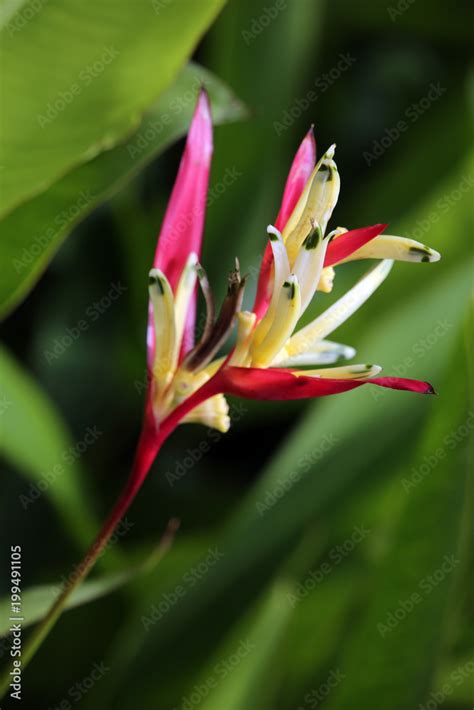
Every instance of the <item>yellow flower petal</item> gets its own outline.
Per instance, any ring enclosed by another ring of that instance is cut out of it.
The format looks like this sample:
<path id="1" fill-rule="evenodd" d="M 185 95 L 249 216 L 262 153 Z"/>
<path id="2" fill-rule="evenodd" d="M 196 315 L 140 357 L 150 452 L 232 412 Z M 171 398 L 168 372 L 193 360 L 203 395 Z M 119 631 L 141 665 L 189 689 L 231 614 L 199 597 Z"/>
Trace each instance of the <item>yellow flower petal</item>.
<path id="1" fill-rule="evenodd" d="M 170 285 L 165 275 L 158 269 L 152 269 L 149 273 L 149 292 L 152 305 L 155 330 L 155 355 L 153 365 L 153 373 L 158 390 L 163 390 L 169 383 L 173 375 L 177 360 L 178 352 L 174 311 L 174 299 Z"/>
<path id="2" fill-rule="evenodd" d="M 292 274 L 284 284 L 279 297 L 274 320 L 267 334 L 261 343 L 257 345 L 253 344 L 251 348 L 251 357 L 252 365 L 256 367 L 265 367 L 269 365 L 284 345 L 294 329 L 299 318 L 301 305 L 301 297 L 300 288 L 297 277 Z"/>

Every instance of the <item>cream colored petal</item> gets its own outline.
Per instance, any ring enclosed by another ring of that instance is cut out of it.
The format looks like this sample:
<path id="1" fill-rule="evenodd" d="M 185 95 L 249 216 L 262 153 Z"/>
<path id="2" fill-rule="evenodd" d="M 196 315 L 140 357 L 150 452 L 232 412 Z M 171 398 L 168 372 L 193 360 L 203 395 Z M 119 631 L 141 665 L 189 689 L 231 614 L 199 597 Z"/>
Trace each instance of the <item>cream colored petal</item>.
<path id="1" fill-rule="evenodd" d="M 373 239 L 339 263 L 362 259 L 389 259 L 402 261 L 419 262 L 436 262 L 441 258 L 438 252 L 419 242 L 408 238 L 382 234 Z"/>
<path id="2" fill-rule="evenodd" d="M 278 357 L 272 364 L 272 366 L 283 367 L 295 367 L 315 365 L 329 365 L 344 360 L 352 359 L 356 355 L 356 350 L 352 347 L 327 340 L 320 340 L 312 349 L 300 354 L 289 356 L 285 347 L 280 353 Z"/>
<path id="3" fill-rule="evenodd" d="M 152 269 L 149 273 L 149 292 L 152 305 L 155 330 L 155 356 L 153 366 L 153 372 L 158 390 L 162 390 L 169 382 L 173 375 L 177 360 L 178 352 L 175 322 L 173 293 L 166 277 L 159 269 Z"/>
<path id="4" fill-rule="evenodd" d="M 301 315 L 306 309 L 315 293 L 319 283 L 322 271 L 328 243 L 328 239 L 323 239 L 320 227 L 316 225 L 303 243 L 295 262 L 294 268 L 294 272 L 297 277 L 300 284 L 301 292 Z"/>
<path id="5" fill-rule="evenodd" d="M 294 374 L 314 377 L 318 377 L 326 379 L 363 379 L 373 377 L 380 373 L 382 369 L 381 366 L 369 364 L 355 364 L 349 366 L 320 369 L 296 371 Z"/>
<path id="6" fill-rule="evenodd" d="M 236 366 L 245 366 L 249 365 L 250 357 L 249 351 L 253 336 L 254 327 L 256 319 L 256 314 L 248 311 L 244 311 L 237 314 L 237 339 L 235 348 L 229 360 L 229 365 Z"/>
<path id="7" fill-rule="evenodd" d="M 294 329 L 299 318 L 301 303 L 301 297 L 300 288 L 297 277 L 293 273 L 283 285 L 279 298 L 275 314 L 275 318 L 267 334 L 261 343 L 257 345 L 253 342 L 250 352 L 252 365 L 256 367 L 265 367 L 270 364 L 287 341 Z"/>
<path id="8" fill-rule="evenodd" d="M 326 337 L 345 321 L 367 300 L 386 278 L 393 264 L 392 260 L 384 260 L 364 275 L 356 285 L 318 317 L 292 337 L 286 347 L 289 356 L 300 354 L 312 349 L 316 343 Z"/>
<path id="9" fill-rule="evenodd" d="M 176 337 L 178 344 L 181 344 L 190 303 L 193 296 L 197 280 L 196 266 L 198 262 L 198 257 L 193 251 L 189 256 L 185 267 L 179 280 L 174 299 L 175 301 L 175 313 Z"/>
<path id="10" fill-rule="evenodd" d="M 219 394 L 212 397 L 196 407 L 185 416 L 182 421 L 184 423 L 199 423 L 224 433 L 228 431 L 230 427 L 229 407 L 224 395 Z"/>
<path id="11" fill-rule="evenodd" d="M 332 290 L 335 277 L 336 273 L 333 266 L 323 268 L 318 285 L 317 290 L 324 293 L 330 293 Z"/>
<path id="12" fill-rule="evenodd" d="M 284 282 L 287 281 L 290 275 L 290 270 L 287 252 L 280 232 L 270 224 L 267 230 L 270 236 L 270 242 L 273 254 L 274 262 L 274 272 L 272 297 L 266 313 L 255 330 L 253 341 L 256 346 L 260 344 L 267 334 L 274 320 L 278 301 Z"/>
<path id="13" fill-rule="evenodd" d="M 301 195 L 294 209 L 287 222 L 283 231 L 283 238 L 285 242 L 288 237 L 296 228 L 303 214 L 314 179 L 321 166 L 323 160 L 328 159 L 333 159 L 336 147 L 334 143 L 330 147 L 317 163 L 309 178 Z"/>
<path id="14" fill-rule="evenodd" d="M 336 165 L 332 158 L 323 157 L 313 178 L 305 206 L 301 216 L 295 228 L 290 232 L 287 225 L 283 233 L 283 237 L 287 248 L 290 264 L 292 268 L 302 243 L 311 230 L 313 223 L 318 223 L 324 235 L 328 223 L 338 199 L 340 187 L 340 180 Z"/>

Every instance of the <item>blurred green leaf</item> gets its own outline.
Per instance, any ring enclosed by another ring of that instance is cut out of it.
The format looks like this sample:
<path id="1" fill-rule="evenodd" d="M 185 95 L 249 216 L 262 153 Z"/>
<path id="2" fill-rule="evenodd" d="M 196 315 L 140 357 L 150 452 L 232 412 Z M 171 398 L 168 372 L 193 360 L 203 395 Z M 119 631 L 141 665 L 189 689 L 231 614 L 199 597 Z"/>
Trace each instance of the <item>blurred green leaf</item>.
<path id="1" fill-rule="evenodd" d="M 293 610 L 288 600 L 295 587 L 290 580 L 278 579 L 264 595 L 247 617 L 244 617 L 226 640 L 201 677 L 213 680 L 213 687 L 202 704 L 203 710 L 246 710 L 253 707 L 264 708 L 269 706 L 268 694 L 274 695 L 275 685 L 272 680 L 274 669 L 272 662 Z"/>
<path id="2" fill-rule="evenodd" d="M 17 505 L 18 515 L 29 516 L 31 506 L 45 494 L 55 507 L 72 539 L 81 544 L 89 543 L 97 528 L 96 518 L 91 506 L 79 460 L 84 450 L 95 443 L 100 435 L 92 426 L 82 440 L 73 443 L 53 404 L 39 386 L 2 346 L 0 352 L 0 391 L 2 411 L 0 415 L 0 453 L 31 483 L 12 505 Z"/>
<path id="3" fill-rule="evenodd" d="M 474 657 L 472 651 L 468 656 L 451 661 L 445 664 L 438 675 L 432 694 L 432 701 L 441 704 L 447 700 L 451 703 L 456 703 L 456 707 L 471 708 L 474 695 Z"/>
<path id="4" fill-rule="evenodd" d="M 86 4 L 80 0 L 52 0 L 39 4 L 28 0 L 22 3 L 1 30 L 2 96 L 2 214 L 34 195 L 46 189 L 72 168 L 113 147 L 139 126 L 142 115 L 163 90 L 168 87 L 202 35 L 223 5 L 225 0 L 168 0 L 164 2 L 145 0 L 99 0 Z"/>
<path id="5" fill-rule="evenodd" d="M 376 574 L 367 608 L 342 654 L 341 665 L 345 678 L 332 697 L 328 707 L 334 710 L 362 706 L 368 709 L 380 707 L 380 698 L 384 698 L 384 708 L 414 707 L 431 699 L 429 695 L 438 662 L 444 647 L 445 627 L 450 592 L 460 564 L 460 521 L 466 482 L 466 467 L 465 452 L 467 441 L 462 432 L 466 425 L 467 396 L 464 365 L 457 359 L 457 368 L 448 367 L 442 390 L 449 393 L 449 398 L 444 398 L 443 406 L 434 409 L 412 469 L 403 473 L 405 504 L 398 522 L 396 535 Z M 364 648 L 364 664 L 360 663 L 360 651 Z M 459 345 L 454 352 L 458 355 Z"/>
<path id="6" fill-rule="evenodd" d="M 100 579 L 85 582 L 73 592 L 66 605 L 65 610 L 72 609 L 100 598 L 114 591 L 132 579 L 134 575 L 131 571 L 110 574 Z M 41 620 L 51 606 L 58 592 L 58 585 L 40 585 L 35 587 L 25 589 L 22 593 L 22 610 L 24 618 L 22 624 L 25 628 Z M 10 597 L 0 599 L 0 636 L 8 634 L 11 624 L 8 620 L 11 603 Z"/>
<path id="7" fill-rule="evenodd" d="M 73 226 L 87 215 L 98 205 L 121 187 L 174 141 L 186 133 L 200 86 L 203 82 L 209 91 L 215 124 L 243 118 L 246 114 L 243 106 L 224 84 L 203 68 L 190 64 L 180 75 L 171 88 L 167 90 L 146 114 L 137 132 L 125 143 L 101 154 L 60 179 L 47 190 L 11 212 L 0 224 L 2 235 L 0 243 L 0 256 L 3 263 L 8 265 L 0 286 L 0 315 L 5 316 L 34 285 Z"/>

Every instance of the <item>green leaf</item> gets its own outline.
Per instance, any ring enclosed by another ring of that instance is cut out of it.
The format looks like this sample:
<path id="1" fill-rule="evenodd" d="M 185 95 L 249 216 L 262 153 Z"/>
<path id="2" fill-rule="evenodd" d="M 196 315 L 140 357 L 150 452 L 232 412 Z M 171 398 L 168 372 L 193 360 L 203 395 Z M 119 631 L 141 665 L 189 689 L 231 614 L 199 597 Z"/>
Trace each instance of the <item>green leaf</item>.
<path id="1" fill-rule="evenodd" d="M 168 0 L 164 2 L 137 0 L 132 4 L 127 0 L 97 0 L 91 4 L 78 0 L 52 0 L 39 4 L 29 0 L 21 5 L 1 30 L 2 100 L 2 214 L 47 188 L 74 167 L 115 146 L 138 127 L 143 113 L 170 84 L 226 0 Z"/>
<path id="2" fill-rule="evenodd" d="M 105 152 L 69 173 L 44 192 L 10 213 L 1 224 L 0 259 L 12 267 L 5 270 L 0 287 L 0 316 L 9 313 L 34 285 L 73 226 L 90 213 L 93 209 L 121 187 L 174 141 L 186 133 L 194 107 L 195 98 L 202 83 L 206 85 L 210 95 L 214 121 L 219 124 L 246 116 L 244 107 L 225 86 L 209 72 L 195 65 L 189 65 L 169 90 L 165 92 L 147 113 L 139 129 L 125 144 Z"/>
<path id="3" fill-rule="evenodd" d="M 391 546 L 375 574 L 367 608 L 343 652 L 340 664 L 346 679 L 335 692 L 328 707 L 335 710 L 362 706 L 368 710 L 380 707 L 380 698 L 384 698 L 384 708 L 396 710 L 402 707 L 416 707 L 431 699 L 429 694 L 441 653 L 444 649 L 447 614 L 451 589 L 461 564 L 459 544 L 461 514 L 467 474 L 465 455 L 467 440 L 462 432 L 466 426 L 467 395 L 464 375 L 465 369 L 458 359 L 458 368 L 448 367 L 448 375 L 441 388 L 447 393 L 442 406 L 434 409 L 412 468 L 401 472 L 399 494 L 405 501 Z M 360 662 L 360 650 L 364 648 L 364 664 Z M 459 354 L 458 344 L 453 354 Z"/>
<path id="4" fill-rule="evenodd" d="M 88 543 L 97 529 L 97 524 L 86 489 L 80 458 L 84 450 L 93 445 L 100 435 L 94 427 L 86 431 L 80 441 L 72 442 L 53 404 L 32 378 L 13 358 L 2 346 L 0 350 L 0 399 L 1 403 L 0 454 L 22 473 L 30 483 L 17 500 L 11 502 L 12 506 L 17 506 L 18 516 L 28 517 L 35 502 L 45 494 L 55 507 L 71 537 L 81 545 Z"/>

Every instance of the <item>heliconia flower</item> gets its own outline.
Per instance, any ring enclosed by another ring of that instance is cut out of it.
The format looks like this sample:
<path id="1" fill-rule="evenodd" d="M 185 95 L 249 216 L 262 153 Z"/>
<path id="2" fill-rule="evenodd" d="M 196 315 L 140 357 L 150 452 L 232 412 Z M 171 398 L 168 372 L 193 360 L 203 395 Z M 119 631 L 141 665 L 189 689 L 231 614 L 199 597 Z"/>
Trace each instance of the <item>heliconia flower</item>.
<path id="1" fill-rule="evenodd" d="M 23 663 L 29 661 L 60 615 L 70 594 L 87 576 L 140 489 L 163 442 L 181 422 L 197 422 L 225 433 L 231 424 L 225 394 L 253 399 L 276 400 L 311 398 L 346 392 L 369 383 L 382 387 L 428 394 L 434 391 L 428 382 L 394 377 L 379 377 L 380 366 L 367 364 L 328 366 L 354 357 L 354 348 L 326 339 L 364 303 L 388 276 L 394 260 L 431 262 L 440 258 L 438 253 L 418 242 L 385 234 L 385 223 L 351 230 L 338 227 L 328 232 L 328 225 L 339 196 L 340 178 L 334 159 L 335 146 L 331 146 L 316 164 L 316 147 L 311 129 L 297 151 L 286 182 L 281 205 L 274 225 L 267 227 L 269 239 L 262 262 L 253 310 L 242 310 L 245 282 L 237 260 L 229 276 L 227 294 L 217 316 L 211 287 L 200 260 L 212 149 L 212 123 L 208 97 L 203 89 L 198 99 L 179 170 L 162 225 L 149 282 L 147 346 L 148 384 L 143 425 L 131 474 L 116 503 L 72 579 L 64 587 L 24 648 Z M 306 326 L 298 330 L 298 323 L 317 291 L 330 292 L 338 265 L 354 259 L 375 259 L 380 260 L 352 288 Z M 206 323 L 196 343 L 195 336 L 197 286 L 202 290 L 206 307 Z M 220 353 L 237 325 L 236 342 L 225 355 Z"/>
<path id="2" fill-rule="evenodd" d="M 201 90 L 179 170 L 160 233 L 153 267 L 149 275 L 150 306 L 147 342 L 149 377 L 145 422 L 135 464 L 139 480 L 145 475 L 162 442 L 180 422 L 195 422 L 226 432 L 231 424 L 225 394 L 264 400 L 300 399 L 342 393 L 366 384 L 430 394 L 434 389 L 426 382 L 394 377 L 379 377 L 380 366 L 369 364 L 326 366 L 353 358 L 354 348 L 326 339 L 364 303 L 388 276 L 394 260 L 431 262 L 440 259 L 439 253 L 413 240 L 385 234 L 386 223 L 349 230 L 339 227 L 330 231 L 328 225 L 340 194 L 340 178 L 334 158 L 336 146 L 332 145 L 316 163 L 316 148 L 312 128 L 302 141 L 289 172 L 277 218 L 267 229 L 269 238 L 261 266 L 253 310 L 241 310 L 246 278 L 241 278 L 238 260 L 230 273 L 227 294 L 217 316 L 211 287 L 200 259 L 212 148 L 212 124 L 207 94 Z M 318 291 L 331 291 L 336 266 L 355 259 L 375 259 L 380 260 L 346 294 L 299 331 L 297 324 Z M 202 291 L 206 307 L 206 322 L 196 344 L 194 334 L 198 285 Z M 237 324 L 236 342 L 226 355 L 220 354 Z"/>

